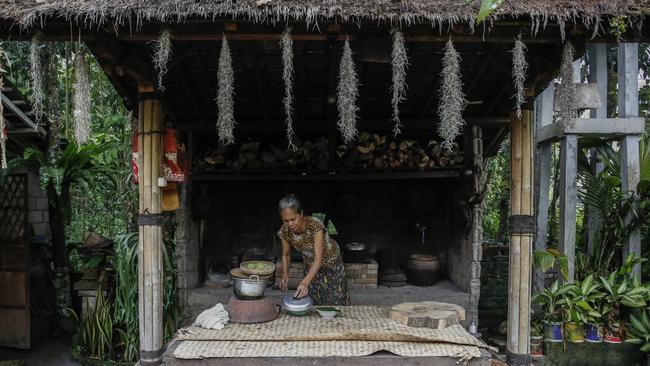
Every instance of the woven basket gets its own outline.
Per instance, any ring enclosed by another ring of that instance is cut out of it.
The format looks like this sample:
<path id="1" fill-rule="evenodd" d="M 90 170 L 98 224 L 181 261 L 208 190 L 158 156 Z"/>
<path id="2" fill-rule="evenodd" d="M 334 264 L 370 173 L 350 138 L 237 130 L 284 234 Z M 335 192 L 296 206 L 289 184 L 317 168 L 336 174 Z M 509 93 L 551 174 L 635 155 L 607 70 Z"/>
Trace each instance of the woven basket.
<path id="1" fill-rule="evenodd" d="M 267 276 L 273 274 L 275 271 L 275 265 L 273 262 L 265 261 L 245 261 L 240 264 L 240 268 L 245 274 L 250 275 Z M 264 266 L 264 269 L 251 268 L 251 266 L 260 265 L 260 264 Z"/>

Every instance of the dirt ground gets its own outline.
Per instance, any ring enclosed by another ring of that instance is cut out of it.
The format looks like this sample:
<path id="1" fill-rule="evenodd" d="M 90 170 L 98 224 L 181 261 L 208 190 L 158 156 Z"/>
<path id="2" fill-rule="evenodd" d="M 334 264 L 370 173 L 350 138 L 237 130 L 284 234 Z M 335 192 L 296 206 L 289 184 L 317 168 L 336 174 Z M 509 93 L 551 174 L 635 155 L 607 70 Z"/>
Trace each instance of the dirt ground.
<path id="1" fill-rule="evenodd" d="M 0 366 L 17 366 L 21 365 L 34 366 L 78 366 L 80 364 L 73 360 L 70 355 L 70 339 L 64 339 L 62 340 L 45 340 L 37 343 L 29 350 L 22 350 L 0 347 Z M 8 361 L 16 361 L 14 362 L 6 362 Z"/>

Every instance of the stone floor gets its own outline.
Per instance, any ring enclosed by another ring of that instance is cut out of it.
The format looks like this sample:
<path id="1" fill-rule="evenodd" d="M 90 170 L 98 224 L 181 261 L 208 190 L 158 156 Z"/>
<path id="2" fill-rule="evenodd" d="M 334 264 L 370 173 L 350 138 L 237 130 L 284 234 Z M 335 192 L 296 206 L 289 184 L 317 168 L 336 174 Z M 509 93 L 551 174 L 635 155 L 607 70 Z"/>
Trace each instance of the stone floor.
<path id="1" fill-rule="evenodd" d="M 358 289 L 350 290 L 351 304 L 356 305 L 391 306 L 398 303 L 412 301 L 423 301 L 428 300 L 452 303 L 462 306 L 467 310 L 469 309 L 470 299 L 469 293 L 463 291 L 448 280 L 442 280 L 429 287 L 406 286 L 393 288 L 381 286 L 375 289 Z M 188 298 L 188 304 L 190 311 L 191 319 L 195 319 L 200 312 L 219 303 L 225 304 L 233 293 L 233 288 L 198 287 L 189 291 Z M 284 294 L 279 290 L 267 288 L 265 295 L 279 300 Z"/>
<path id="2" fill-rule="evenodd" d="M 22 350 L 0 347 L 0 366 L 6 361 L 16 361 L 11 363 L 12 365 L 43 366 L 76 366 L 80 364 L 71 359 L 70 352 L 71 343 L 69 339 L 57 340 L 45 340 L 37 343 L 29 350 Z"/>

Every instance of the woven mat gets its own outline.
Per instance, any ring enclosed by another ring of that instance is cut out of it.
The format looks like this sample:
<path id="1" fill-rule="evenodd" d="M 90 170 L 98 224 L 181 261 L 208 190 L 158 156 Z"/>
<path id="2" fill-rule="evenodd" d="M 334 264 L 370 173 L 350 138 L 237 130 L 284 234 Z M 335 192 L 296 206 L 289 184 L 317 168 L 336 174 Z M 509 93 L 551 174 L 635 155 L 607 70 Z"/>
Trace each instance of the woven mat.
<path id="1" fill-rule="evenodd" d="M 481 356 L 479 348 L 475 346 L 466 346 L 435 343 L 413 342 L 357 341 L 292 341 L 288 342 L 256 341 L 182 341 L 173 353 L 174 358 L 181 359 L 228 358 L 251 357 L 357 357 L 366 356 L 381 351 L 388 351 L 399 356 L 410 357 L 451 357 L 456 359 L 460 362 L 465 362 Z"/>
<path id="2" fill-rule="evenodd" d="M 178 330 L 177 339 L 182 340 L 208 341 L 358 341 L 409 342 L 419 342 L 444 343 L 489 348 L 485 344 L 469 334 L 461 325 L 455 325 L 442 329 L 418 328 L 406 326 L 393 321 L 389 316 L 389 308 L 369 306 L 349 306 L 340 308 L 342 313 L 332 320 L 324 320 L 316 313 L 301 317 L 297 317 L 286 314 L 281 314 L 278 319 L 268 323 L 258 324 L 227 324 L 223 330 L 208 330 L 194 326 Z"/>

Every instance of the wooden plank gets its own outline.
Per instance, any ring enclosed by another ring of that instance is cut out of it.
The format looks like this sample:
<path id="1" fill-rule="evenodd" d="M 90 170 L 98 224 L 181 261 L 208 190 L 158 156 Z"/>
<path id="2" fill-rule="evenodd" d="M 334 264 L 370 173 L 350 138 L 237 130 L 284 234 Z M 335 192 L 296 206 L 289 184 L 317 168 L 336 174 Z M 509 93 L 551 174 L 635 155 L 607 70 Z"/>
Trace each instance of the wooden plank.
<path id="1" fill-rule="evenodd" d="M 607 44 L 603 43 L 593 43 L 587 45 L 589 71 L 588 78 L 590 83 L 595 83 L 602 102 L 602 107 L 590 110 L 590 117 L 603 119 L 607 117 Z M 587 221 L 587 253 L 592 254 L 597 236 L 602 227 L 602 220 L 599 216 L 598 210 L 596 210 L 591 207 L 586 207 Z M 592 175 L 596 176 L 603 170 L 604 166 L 600 161 L 596 148 L 591 148 L 589 155 Z"/>
<path id="2" fill-rule="evenodd" d="M 536 139 L 537 143 L 555 141 L 568 134 L 574 134 L 582 136 L 613 138 L 629 135 L 639 135 L 644 132 L 645 122 L 643 118 L 637 117 L 630 117 L 628 118 L 608 118 L 604 119 L 586 118 L 579 118 L 575 119 L 574 126 L 568 126 L 564 128 L 556 124 L 545 126 L 538 130 Z"/>
<path id="3" fill-rule="evenodd" d="M 570 283 L 574 281 L 575 263 L 576 214 L 577 198 L 577 165 L 578 139 L 576 134 L 571 134 L 565 136 L 561 143 L 560 154 L 560 222 L 559 247 L 561 252 L 567 256 L 568 260 L 568 276 L 567 281 Z"/>
<path id="4" fill-rule="evenodd" d="M 0 97 L 3 104 L 6 107 L 13 113 L 22 121 L 26 124 L 33 129 L 33 131 L 43 136 L 46 134 L 43 128 L 39 126 L 28 116 L 7 97 L 4 93 L 0 93 Z"/>
<path id="5" fill-rule="evenodd" d="M 619 117 L 634 117 L 638 116 L 639 97 L 638 92 L 638 44 L 634 43 L 619 43 L 618 48 L 618 105 Z M 636 191 L 636 187 L 639 181 L 640 168 L 639 163 L 639 134 L 636 136 L 625 136 L 621 142 L 621 166 L 622 190 L 626 192 L 632 191 Z M 631 233 L 623 247 L 623 254 L 624 258 L 630 253 L 635 253 L 641 256 L 640 232 L 637 230 Z M 640 265 L 635 265 L 633 273 L 639 278 L 641 277 L 641 269 Z M 626 220 L 631 220 L 629 216 Z"/>

